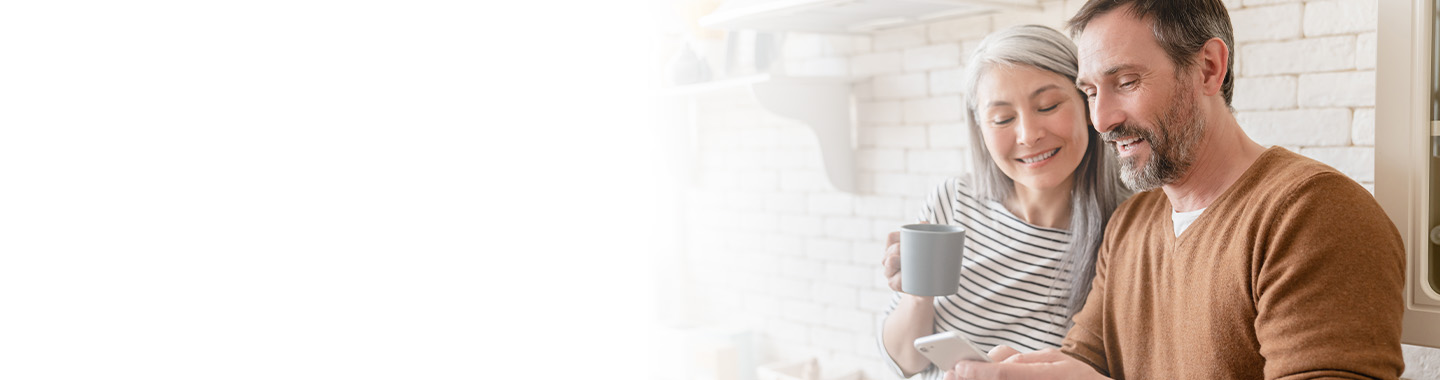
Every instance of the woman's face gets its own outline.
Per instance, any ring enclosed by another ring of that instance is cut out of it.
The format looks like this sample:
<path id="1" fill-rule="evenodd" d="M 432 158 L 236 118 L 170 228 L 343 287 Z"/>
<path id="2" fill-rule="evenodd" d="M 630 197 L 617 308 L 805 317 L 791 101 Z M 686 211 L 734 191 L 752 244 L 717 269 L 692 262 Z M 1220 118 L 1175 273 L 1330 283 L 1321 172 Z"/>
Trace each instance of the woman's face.
<path id="1" fill-rule="evenodd" d="M 996 66 L 983 75 L 977 84 L 977 122 L 992 159 L 1005 174 L 1014 181 L 1018 191 L 1069 190 L 1069 183 L 1088 146 L 1088 129 L 1086 107 L 1073 82 L 1056 73 L 1024 65 Z"/>

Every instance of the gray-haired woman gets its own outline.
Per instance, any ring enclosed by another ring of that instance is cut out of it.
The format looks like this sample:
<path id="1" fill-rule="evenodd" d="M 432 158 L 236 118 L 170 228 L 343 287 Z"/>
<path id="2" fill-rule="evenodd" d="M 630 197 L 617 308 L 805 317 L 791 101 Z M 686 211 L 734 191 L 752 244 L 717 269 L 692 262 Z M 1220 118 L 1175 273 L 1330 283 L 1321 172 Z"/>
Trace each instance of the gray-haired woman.
<path id="1" fill-rule="evenodd" d="M 922 371 L 925 379 L 940 379 L 945 369 L 936 369 L 911 346 L 914 339 L 942 331 L 959 331 L 985 350 L 1001 344 L 1027 351 L 1059 346 L 1070 325 L 1069 318 L 1083 306 L 1093 278 L 1096 253 L 1109 215 L 1129 193 L 1119 181 L 1113 157 L 1088 122 L 1086 98 L 1075 87 L 1077 67 L 1076 47 L 1068 38 L 1049 27 L 1029 25 L 1005 29 L 988 36 L 975 51 L 965 73 L 965 104 L 971 138 L 973 173 L 945 181 L 928 197 L 919 217 L 922 222 L 961 225 L 968 230 L 958 294 L 941 297 L 917 296 L 901 293 L 898 232 L 890 234 L 882 264 L 895 296 L 886 312 L 880 336 L 881 349 L 893 369 L 907 377 Z"/>

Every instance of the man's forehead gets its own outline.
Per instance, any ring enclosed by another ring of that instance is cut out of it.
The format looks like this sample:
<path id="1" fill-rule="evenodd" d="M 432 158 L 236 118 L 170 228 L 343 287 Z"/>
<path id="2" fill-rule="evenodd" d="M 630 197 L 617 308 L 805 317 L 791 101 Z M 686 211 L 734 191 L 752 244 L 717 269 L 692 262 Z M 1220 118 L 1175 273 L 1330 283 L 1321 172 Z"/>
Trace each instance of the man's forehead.
<path id="1" fill-rule="evenodd" d="M 1082 80 L 1088 77 L 1106 75 L 1106 71 L 1122 65 L 1137 65 L 1142 63 L 1137 50 L 1141 44 L 1148 42 L 1158 47 L 1150 33 L 1149 25 L 1142 20 L 1138 20 L 1121 10 L 1113 10 L 1094 19 L 1075 39 L 1078 55 L 1080 76 Z"/>

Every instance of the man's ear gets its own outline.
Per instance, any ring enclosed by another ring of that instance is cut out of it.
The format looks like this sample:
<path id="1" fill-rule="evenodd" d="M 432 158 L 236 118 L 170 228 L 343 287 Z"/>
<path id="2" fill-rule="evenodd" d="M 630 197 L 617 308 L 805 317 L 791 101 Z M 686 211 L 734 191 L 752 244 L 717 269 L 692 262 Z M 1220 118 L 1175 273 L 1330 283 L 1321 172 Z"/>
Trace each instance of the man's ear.
<path id="1" fill-rule="evenodd" d="M 1213 96 L 1220 91 L 1228 71 L 1228 60 L 1230 52 L 1225 43 L 1220 38 L 1211 38 L 1201 47 L 1199 62 L 1204 96 Z"/>

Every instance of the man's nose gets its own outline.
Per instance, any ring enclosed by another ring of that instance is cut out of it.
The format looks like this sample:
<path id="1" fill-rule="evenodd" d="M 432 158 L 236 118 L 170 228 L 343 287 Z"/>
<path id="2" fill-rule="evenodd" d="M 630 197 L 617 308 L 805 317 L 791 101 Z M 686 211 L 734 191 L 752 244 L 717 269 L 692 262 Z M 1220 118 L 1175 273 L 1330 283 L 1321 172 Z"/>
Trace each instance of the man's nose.
<path id="1" fill-rule="evenodd" d="M 1115 128 L 1124 122 L 1125 118 L 1123 110 L 1119 107 L 1117 99 L 1110 95 L 1097 91 L 1097 94 L 1091 100 L 1090 104 L 1092 121 L 1095 129 L 1101 133 L 1105 133 Z"/>

